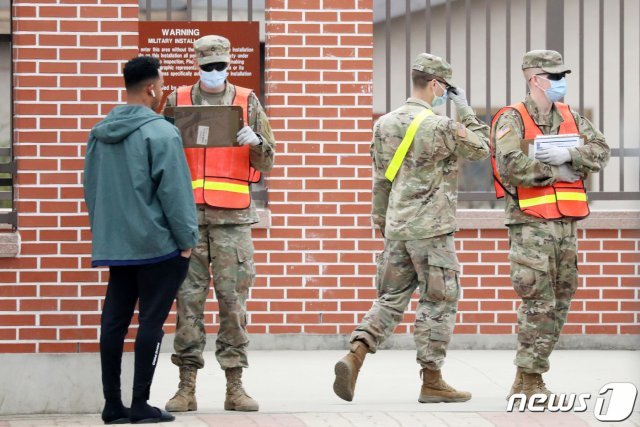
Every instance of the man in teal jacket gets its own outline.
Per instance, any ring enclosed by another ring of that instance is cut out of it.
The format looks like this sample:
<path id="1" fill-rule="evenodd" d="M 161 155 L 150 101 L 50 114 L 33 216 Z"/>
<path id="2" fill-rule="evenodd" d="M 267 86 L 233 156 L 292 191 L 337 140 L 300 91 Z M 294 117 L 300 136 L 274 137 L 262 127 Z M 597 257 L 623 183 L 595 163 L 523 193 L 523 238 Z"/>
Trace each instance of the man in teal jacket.
<path id="1" fill-rule="evenodd" d="M 109 266 L 110 275 L 102 314 L 100 344 L 103 390 L 106 401 L 102 416 L 105 423 L 174 421 L 174 417 L 162 410 L 149 406 L 147 402 L 163 333 L 162 328 L 180 285 L 186 276 L 191 250 L 197 243 L 198 231 L 190 174 L 184 155 L 179 131 L 154 112 L 161 102 L 163 81 L 159 61 L 151 56 L 131 59 L 123 68 L 128 104 L 113 109 L 106 118 L 91 130 L 85 160 L 84 181 L 85 199 L 89 214 L 92 233 L 92 266 Z M 131 410 L 125 408 L 121 400 L 120 377 L 123 343 L 137 302 L 139 306 L 139 326 L 135 344 L 135 367 Z"/>

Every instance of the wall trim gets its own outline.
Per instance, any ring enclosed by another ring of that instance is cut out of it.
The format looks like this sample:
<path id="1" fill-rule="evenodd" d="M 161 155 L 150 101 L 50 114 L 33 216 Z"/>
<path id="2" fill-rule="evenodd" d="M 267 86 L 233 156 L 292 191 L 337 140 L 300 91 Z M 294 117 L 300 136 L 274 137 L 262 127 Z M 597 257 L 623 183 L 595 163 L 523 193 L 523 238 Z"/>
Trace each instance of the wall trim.
<path id="1" fill-rule="evenodd" d="M 592 210 L 589 217 L 578 222 L 578 229 L 640 229 L 640 210 Z M 498 229 L 505 228 L 504 219 L 504 211 L 501 209 L 458 209 L 456 216 L 457 222 L 460 229 Z"/>
<path id="2" fill-rule="evenodd" d="M 249 350 L 339 350 L 349 348 L 349 335 L 321 334 L 255 334 L 250 336 Z M 581 335 L 562 335 L 555 349 L 576 350 L 640 350 L 640 335 Z M 516 334 L 454 334 L 449 345 L 450 350 L 516 350 Z M 382 345 L 380 349 L 408 350 L 415 349 L 413 334 L 394 334 Z M 166 334 L 163 340 L 161 352 L 172 352 L 174 334 Z M 215 351 L 215 334 L 208 334 L 205 351 Z"/>

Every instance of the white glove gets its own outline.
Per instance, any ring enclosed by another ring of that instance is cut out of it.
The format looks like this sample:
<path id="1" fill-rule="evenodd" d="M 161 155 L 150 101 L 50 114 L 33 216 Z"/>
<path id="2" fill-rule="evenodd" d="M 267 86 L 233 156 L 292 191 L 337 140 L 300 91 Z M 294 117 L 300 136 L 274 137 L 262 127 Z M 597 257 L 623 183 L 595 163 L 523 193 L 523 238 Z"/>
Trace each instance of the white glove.
<path id="1" fill-rule="evenodd" d="M 573 182 L 577 181 L 581 179 L 581 177 L 574 169 L 569 166 L 565 164 L 561 164 L 561 165 L 557 167 L 558 173 L 558 181 L 567 182 Z"/>
<path id="2" fill-rule="evenodd" d="M 260 139 L 250 126 L 247 125 L 238 131 L 237 136 L 237 141 L 240 146 L 248 145 L 252 146 L 256 146 L 260 144 Z"/>
<path id="3" fill-rule="evenodd" d="M 457 94 L 450 90 L 448 92 L 448 97 L 455 105 L 458 110 L 468 106 L 468 102 L 467 100 L 465 91 L 460 87 L 456 87 Z"/>
<path id="4" fill-rule="evenodd" d="M 568 148 L 564 148 L 549 146 L 536 151 L 535 159 L 551 165 L 558 166 L 571 161 L 571 155 Z"/>

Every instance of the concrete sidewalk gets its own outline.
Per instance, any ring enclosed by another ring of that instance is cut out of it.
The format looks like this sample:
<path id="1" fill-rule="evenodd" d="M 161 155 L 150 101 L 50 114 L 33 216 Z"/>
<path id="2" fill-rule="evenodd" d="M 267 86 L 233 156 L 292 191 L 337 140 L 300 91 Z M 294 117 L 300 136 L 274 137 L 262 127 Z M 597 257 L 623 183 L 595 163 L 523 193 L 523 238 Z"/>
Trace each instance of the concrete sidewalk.
<path id="1" fill-rule="evenodd" d="M 548 387 L 557 393 L 590 393 L 589 408 L 585 413 L 539 413 L 511 414 L 505 412 L 505 396 L 514 378 L 513 351 L 478 351 L 464 350 L 450 351 L 443 371 L 445 379 L 455 387 L 472 392 L 473 398 L 470 402 L 450 404 L 421 404 L 417 402 L 420 384 L 414 351 L 382 350 L 368 357 L 360 374 L 354 401 L 350 403 L 341 400 L 332 393 L 333 366 L 345 351 L 255 351 L 250 353 L 251 368 L 245 372 L 245 389 L 260 402 L 260 412 L 251 414 L 230 413 L 223 410 L 225 385 L 223 372 L 218 366 L 212 353 L 206 353 L 207 366 L 199 372 L 197 393 L 199 412 L 179 415 L 173 426 L 419 426 L 487 426 L 554 425 L 563 426 L 606 425 L 595 418 L 592 411 L 601 386 L 613 382 L 632 382 L 640 389 L 640 353 L 631 351 L 555 351 L 551 357 L 552 370 L 545 377 Z M 99 415 L 11 416 L 0 417 L 0 426 L 101 425 Z M 169 360 L 169 354 L 161 354 L 151 396 L 151 403 L 161 407 L 174 394 L 178 381 L 178 370 Z M 640 426 L 637 401 L 635 411 L 625 422 L 610 424 L 617 426 Z M 125 377 L 124 384 L 128 389 L 131 379 Z M 124 364 L 132 362 L 128 357 Z"/>

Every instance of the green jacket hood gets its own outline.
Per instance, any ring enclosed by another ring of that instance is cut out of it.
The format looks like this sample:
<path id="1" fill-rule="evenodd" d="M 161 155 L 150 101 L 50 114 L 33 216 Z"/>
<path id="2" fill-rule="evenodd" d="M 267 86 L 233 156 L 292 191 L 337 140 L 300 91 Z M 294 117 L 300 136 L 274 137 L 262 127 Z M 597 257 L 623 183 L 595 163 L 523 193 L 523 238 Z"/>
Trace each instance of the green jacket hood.
<path id="1" fill-rule="evenodd" d="M 116 144 L 121 142 L 138 129 L 145 124 L 155 120 L 161 120 L 162 117 L 149 108 L 141 105 L 124 105 L 116 107 L 108 114 L 104 120 L 94 126 L 91 133 L 99 142 L 110 144 Z"/>

